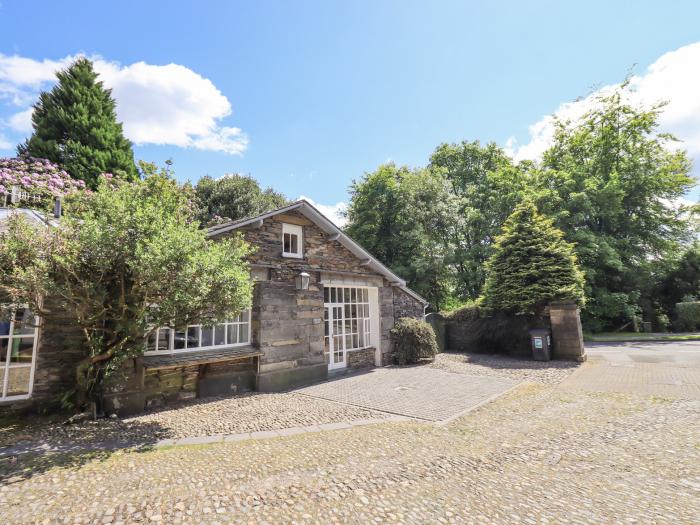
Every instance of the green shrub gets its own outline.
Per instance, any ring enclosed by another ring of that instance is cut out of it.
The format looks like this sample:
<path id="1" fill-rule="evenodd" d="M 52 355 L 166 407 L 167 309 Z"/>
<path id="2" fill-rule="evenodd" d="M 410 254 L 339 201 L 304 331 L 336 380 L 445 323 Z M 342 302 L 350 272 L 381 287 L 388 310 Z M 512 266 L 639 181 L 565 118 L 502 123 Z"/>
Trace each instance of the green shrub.
<path id="1" fill-rule="evenodd" d="M 676 304 L 676 316 L 674 324 L 675 330 L 681 332 L 692 332 L 700 330 L 700 301 L 695 301 L 691 302 L 681 302 Z"/>
<path id="2" fill-rule="evenodd" d="M 431 326 L 424 321 L 412 318 L 400 318 L 395 324 L 390 333 L 392 341 L 392 360 L 398 365 L 414 364 L 423 359 L 433 359 L 438 352 L 438 347 L 435 334 Z"/>

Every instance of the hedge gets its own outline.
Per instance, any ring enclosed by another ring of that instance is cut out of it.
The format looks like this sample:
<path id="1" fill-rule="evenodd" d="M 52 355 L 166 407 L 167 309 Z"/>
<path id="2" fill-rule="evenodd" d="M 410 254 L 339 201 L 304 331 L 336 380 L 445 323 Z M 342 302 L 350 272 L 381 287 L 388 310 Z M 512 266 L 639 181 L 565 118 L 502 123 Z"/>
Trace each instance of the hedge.
<path id="1" fill-rule="evenodd" d="M 683 332 L 689 332 L 700 331 L 700 301 L 694 301 L 692 302 L 684 302 L 676 303 L 675 310 L 675 314 L 674 327 L 676 331 Z"/>

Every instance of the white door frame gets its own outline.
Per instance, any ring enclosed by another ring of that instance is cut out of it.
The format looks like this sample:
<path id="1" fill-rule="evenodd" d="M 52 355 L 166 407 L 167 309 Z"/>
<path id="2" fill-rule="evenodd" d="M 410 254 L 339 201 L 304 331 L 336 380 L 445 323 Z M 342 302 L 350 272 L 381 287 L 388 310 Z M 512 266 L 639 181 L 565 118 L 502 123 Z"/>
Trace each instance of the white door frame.
<path id="1" fill-rule="evenodd" d="M 344 323 L 343 311 L 344 307 L 339 304 L 332 303 L 327 306 L 323 306 L 328 310 L 329 342 L 329 370 L 333 370 L 347 367 L 347 350 L 343 348 L 342 353 L 342 361 L 334 362 L 336 351 L 335 352 L 334 329 L 334 320 L 335 322 L 334 310 L 340 310 L 341 314 L 339 319 L 341 323 Z M 345 345 L 341 335 L 342 346 L 344 347 Z"/>
<path id="2" fill-rule="evenodd" d="M 346 302 L 324 302 L 325 315 L 328 319 L 328 361 L 329 371 L 347 367 L 347 356 L 350 351 L 346 347 L 346 341 L 344 337 L 344 328 L 340 328 L 342 333 L 336 334 L 333 327 L 338 321 L 341 327 L 345 326 Z M 378 287 L 352 283 L 339 283 L 327 282 L 324 286 L 338 289 L 351 288 L 367 290 L 367 300 L 369 308 L 369 333 L 365 333 L 369 339 L 362 348 L 375 347 L 375 366 L 381 366 L 380 312 L 379 308 Z M 340 335 L 340 343 L 342 347 L 342 359 L 335 362 L 336 357 L 335 338 L 335 336 Z M 336 312 L 340 315 L 336 318 Z"/>

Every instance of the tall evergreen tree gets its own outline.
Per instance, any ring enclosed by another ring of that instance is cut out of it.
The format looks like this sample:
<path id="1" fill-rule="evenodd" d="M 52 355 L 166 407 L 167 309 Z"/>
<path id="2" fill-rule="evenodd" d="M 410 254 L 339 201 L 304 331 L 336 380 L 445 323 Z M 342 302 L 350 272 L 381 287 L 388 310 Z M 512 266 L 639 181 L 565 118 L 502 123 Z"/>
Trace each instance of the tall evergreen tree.
<path id="1" fill-rule="evenodd" d="M 484 304 L 489 307 L 518 314 L 536 313 L 550 300 L 574 300 L 582 304 L 583 298 L 584 275 L 578 267 L 572 244 L 566 242 L 562 232 L 553 226 L 552 221 L 539 213 L 531 201 L 526 200 L 519 204 L 504 224 L 502 234 L 496 238 L 492 255 L 487 264 L 488 272 L 483 294 Z"/>
<path id="2" fill-rule="evenodd" d="M 65 70 L 57 73 L 58 82 L 51 91 L 41 93 L 38 101 L 34 106 L 32 120 L 34 131 L 31 137 L 18 147 L 18 153 L 48 159 L 58 164 L 75 178 L 83 180 L 90 188 L 96 188 L 100 173 L 111 173 L 120 178 L 135 180 L 138 176 L 130 141 L 124 137 L 122 126 L 116 119 L 116 105 L 109 89 L 105 89 L 90 61 L 85 58 L 80 58 Z"/>

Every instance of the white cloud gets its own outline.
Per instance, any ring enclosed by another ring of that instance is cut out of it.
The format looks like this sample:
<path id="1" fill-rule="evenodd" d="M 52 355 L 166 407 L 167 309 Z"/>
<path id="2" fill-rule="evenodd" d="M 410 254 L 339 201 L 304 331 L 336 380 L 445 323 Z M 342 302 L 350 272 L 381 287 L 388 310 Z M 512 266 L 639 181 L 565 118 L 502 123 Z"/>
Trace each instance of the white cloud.
<path id="1" fill-rule="evenodd" d="M 32 107 L 14 114 L 9 118 L 7 123 L 10 128 L 15 131 L 21 133 L 29 135 L 32 131 Z"/>
<path id="2" fill-rule="evenodd" d="M 342 228 L 346 225 L 347 221 L 346 217 L 342 214 L 347 210 L 347 203 L 342 201 L 335 204 L 329 205 L 318 203 L 312 199 L 303 195 L 301 195 L 297 200 L 305 200 L 315 207 L 324 215 L 328 218 L 337 226 Z"/>
<path id="3" fill-rule="evenodd" d="M 11 142 L 1 133 L 0 134 L 0 150 L 10 150 L 14 148 L 15 144 Z"/>
<path id="4" fill-rule="evenodd" d="M 240 155 L 247 149 L 248 139 L 241 129 L 224 125 L 221 121 L 232 114 L 231 103 L 211 81 L 186 67 L 178 64 L 156 65 L 139 62 L 126 66 L 97 57 L 92 57 L 95 67 L 106 87 L 110 88 L 117 103 L 118 119 L 123 122 L 125 135 L 136 144 L 172 145 Z M 71 56 L 58 60 L 38 60 L 16 56 L 0 55 L 0 99 L 17 106 L 27 106 L 35 100 L 40 89 L 46 89 L 54 82 L 56 71 L 64 68 L 76 58 Z M 7 125 L 15 131 L 26 133 L 26 112 L 32 110 L 26 109 L 11 116 Z"/>
<path id="5" fill-rule="evenodd" d="M 648 105 L 663 101 L 669 101 L 659 118 L 662 131 L 671 132 L 683 141 L 682 145 L 695 160 L 696 165 L 700 164 L 700 74 L 700 41 L 665 54 L 655 61 L 644 74 L 632 77 L 624 93 L 630 103 Z M 548 115 L 528 128 L 529 141 L 521 145 L 512 137 L 506 141 L 506 149 L 518 160 L 539 158 L 551 143 L 554 130 L 554 116 Z M 592 108 L 598 96 L 610 92 L 620 85 L 604 86 L 588 96 L 577 101 L 561 104 L 554 113 L 559 119 L 576 121 Z"/>

